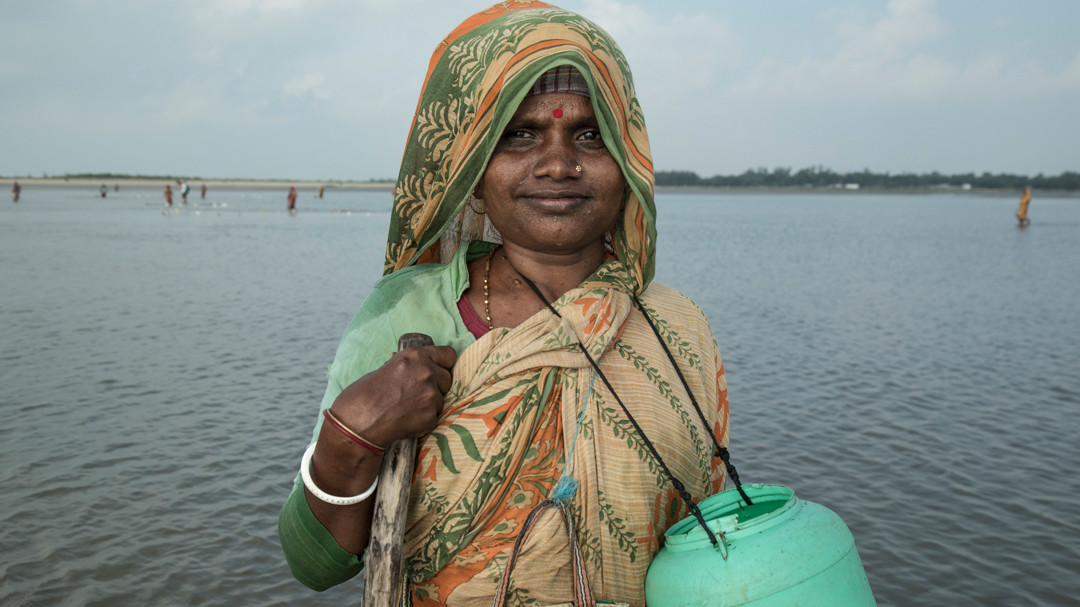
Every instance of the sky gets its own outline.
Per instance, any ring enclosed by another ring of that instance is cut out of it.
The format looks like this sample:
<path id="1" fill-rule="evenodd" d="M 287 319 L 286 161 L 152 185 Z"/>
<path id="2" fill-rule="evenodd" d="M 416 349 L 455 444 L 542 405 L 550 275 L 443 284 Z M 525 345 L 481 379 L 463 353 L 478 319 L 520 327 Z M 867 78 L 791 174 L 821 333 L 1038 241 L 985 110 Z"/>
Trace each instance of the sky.
<path id="1" fill-rule="evenodd" d="M 1080 0 L 662 0 L 569 0 L 556 4 L 592 19 L 616 39 L 630 63 L 649 132 L 656 170 L 689 170 L 705 176 L 737 174 L 755 168 L 823 166 L 837 171 L 1056 174 L 1080 167 Z M 494 2 L 457 0 L 0 0 L 0 176 L 114 173 L 225 178 L 332 180 L 381 180 L 395 177 L 427 64 L 435 45 L 465 18 Z"/>

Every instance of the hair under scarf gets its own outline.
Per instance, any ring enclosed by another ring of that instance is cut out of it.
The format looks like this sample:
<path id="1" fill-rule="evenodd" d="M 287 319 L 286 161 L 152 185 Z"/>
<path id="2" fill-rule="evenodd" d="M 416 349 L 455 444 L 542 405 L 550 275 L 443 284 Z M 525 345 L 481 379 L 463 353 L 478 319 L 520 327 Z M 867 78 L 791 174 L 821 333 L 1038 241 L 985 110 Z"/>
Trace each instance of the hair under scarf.
<path id="1" fill-rule="evenodd" d="M 653 168 L 645 124 L 626 59 L 611 37 L 588 19 L 541 2 L 502 2 L 465 20 L 434 51 L 417 107 L 396 185 L 384 267 L 385 274 L 419 263 L 446 262 L 462 242 L 484 238 L 486 218 L 468 207 L 469 198 L 478 183 L 499 138 L 517 108 L 541 75 L 555 67 L 568 66 L 577 70 L 586 81 L 603 140 L 627 182 L 629 197 L 612 235 L 615 253 L 631 278 L 625 289 L 640 294 L 653 278 L 656 235 Z"/>

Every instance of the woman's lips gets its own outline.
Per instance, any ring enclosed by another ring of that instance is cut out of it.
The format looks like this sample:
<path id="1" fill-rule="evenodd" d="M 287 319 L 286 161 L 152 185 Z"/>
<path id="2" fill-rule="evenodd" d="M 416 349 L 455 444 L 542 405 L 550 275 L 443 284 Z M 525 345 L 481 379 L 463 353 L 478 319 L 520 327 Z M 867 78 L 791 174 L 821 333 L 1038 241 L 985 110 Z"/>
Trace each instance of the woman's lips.
<path id="1" fill-rule="evenodd" d="M 553 212 L 567 212 L 585 203 L 589 198 L 585 194 L 578 192 L 548 192 L 532 192 L 519 197 L 529 205 L 544 211 Z"/>

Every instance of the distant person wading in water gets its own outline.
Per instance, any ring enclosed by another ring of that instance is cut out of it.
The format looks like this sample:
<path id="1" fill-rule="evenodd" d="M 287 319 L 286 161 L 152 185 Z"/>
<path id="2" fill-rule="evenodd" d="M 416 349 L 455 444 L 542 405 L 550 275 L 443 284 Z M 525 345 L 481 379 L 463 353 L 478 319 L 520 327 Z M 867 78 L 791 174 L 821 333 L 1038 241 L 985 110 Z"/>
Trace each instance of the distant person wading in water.
<path id="1" fill-rule="evenodd" d="M 1028 217 L 1028 210 L 1031 198 L 1031 187 L 1026 187 L 1022 195 L 1019 208 L 1016 214 L 1020 227 L 1025 227 L 1030 224 L 1030 220 Z"/>
<path id="2" fill-rule="evenodd" d="M 171 186 L 167 183 L 164 187 L 164 196 L 168 207 L 171 207 L 173 203 L 173 195 Z"/>
<path id="3" fill-rule="evenodd" d="M 21 186 L 16 180 L 13 184 L 12 191 L 13 202 L 18 202 L 20 197 L 21 191 Z"/>
<path id="4" fill-rule="evenodd" d="M 288 210 L 291 212 L 295 212 L 296 201 L 297 197 L 297 192 L 295 187 L 290 187 L 288 195 Z"/>

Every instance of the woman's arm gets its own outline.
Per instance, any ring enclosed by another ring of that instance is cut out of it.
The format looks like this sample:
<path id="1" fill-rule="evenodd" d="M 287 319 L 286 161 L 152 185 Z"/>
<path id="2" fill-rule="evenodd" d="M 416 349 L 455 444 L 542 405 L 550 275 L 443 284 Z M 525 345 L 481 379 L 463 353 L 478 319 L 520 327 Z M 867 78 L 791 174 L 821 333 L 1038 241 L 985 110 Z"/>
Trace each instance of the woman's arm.
<path id="1" fill-rule="evenodd" d="M 449 369 L 457 358 L 453 348 L 435 346 L 409 350 L 395 355 L 380 368 L 362 377 L 337 395 L 330 409 L 347 427 L 376 445 L 386 445 L 398 438 L 413 438 L 429 432 L 442 408 L 443 394 L 450 384 Z M 298 481 L 279 515 L 279 538 L 290 569 L 295 577 L 310 588 L 324 590 L 354 577 L 363 568 L 359 557 L 368 543 L 374 497 L 349 507 L 324 503 L 308 491 L 302 483 Z M 357 495 L 372 485 L 378 473 L 382 457 L 355 443 L 330 424 L 321 424 L 309 471 L 314 482 L 324 493 L 341 496 Z"/>
<path id="2" fill-rule="evenodd" d="M 450 372 L 458 353 L 475 341 L 455 308 L 469 276 L 464 256 L 447 266 L 413 267 L 380 279 L 345 331 L 328 374 L 329 382 L 319 410 L 330 409 L 339 421 L 371 443 L 387 447 L 394 439 L 421 437 L 434 427 L 451 381 Z M 312 496 L 297 476 L 294 487 L 279 516 L 279 538 L 291 571 L 298 580 L 314 589 L 324 589 L 351 579 L 362 569 L 357 557 L 367 545 L 374 497 L 352 506 L 333 506 Z M 313 482 L 322 492 L 344 497 L 361 494 L 374 483 L 382 458 L 352 441 L 320 416 L 311 440 L 316 446 L 309 469 Z M 394 354 L 401 333 L 421 331 L 443 345 L 411 349 Z"/>
<path id="3" fill-rule="evenodd" d="M 451 369 L 457 357 L 453 348 L 446 346 L 428 346 L 395 353 L 387 363 L 348 386 L 335 400 L 330 410 L 346 427 L 376 445 L 386 446 L 399 439 L 416 439 L 434 428 L 443 404 L 443 396 L 451 385 Z M 382 457 L 359 445 L 330 424 L 322 424 L 309 472 L 315 484 L 326 493 L 339 496 L 350 496 L 362 493 L 376 481 Z M 349 506 L 334 505 L 322 501 L 305 488 L 306 500 L 313 514 L 327 529 L 342 548 L 354 554 L 360 554 L 368 543 L 374 498 Z"/>

